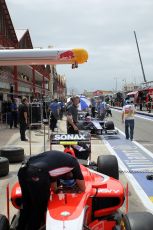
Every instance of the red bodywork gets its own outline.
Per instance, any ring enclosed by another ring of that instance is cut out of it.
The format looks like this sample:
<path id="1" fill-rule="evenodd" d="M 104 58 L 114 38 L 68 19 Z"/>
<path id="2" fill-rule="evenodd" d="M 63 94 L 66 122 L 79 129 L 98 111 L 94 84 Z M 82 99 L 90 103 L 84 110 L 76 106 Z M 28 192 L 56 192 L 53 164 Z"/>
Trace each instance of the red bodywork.
<path id="1" fill-rule="evenodd" d="M 142 89 L 138 91 L 128 93 L 127 95 L 131 102 L 132 100 L 134 103 L 135 104 L 146 103 L 146 107 L 148 107 L 148 105 L 147 105 L 149 101 L 149 97 L 147 96 L 150 96 L 153 102 L 153 88 L 144 88 L 146 89 Z"/>
<path id="2" fill-rule="evenodd" d="M 84 193 L 80 193 L 77 191 L 66 191 L 55 193 L 51 189 L 51 196 L 48 205 L 48 209 L 46 217 L 46 223 L 47 229 L 68 229 L 79 230 L 83 229 L 83 224 L 87 226 L 92 230 L 112 230 L 117 223 L 113 218 L 110 218 L 111 214 L 117 213 L 117 211 L 122 205 L 124 201 L 124 189 L 122 185 L 119 181 L 97 172 L 89 169 L 81 165 L 81 169 L 85 180 L 86 189 Z M 20 200 L 22 196 L 21 191 L 18 183 L 16 183 L 12 190 L 11 198 L 13 206 L 18 209 L 20 208 L 18 204 L 19 198 Z M 99 217 L 103 217 L 103 220 L 100 220 Z"/>
<path id="3" fill-rule="evenodd" d="M 75 156 L 76 158 L 74 150 L 72 148 L 68 147 L 67 146 L 64 150 L 64 154 L 65 153 L 71 154 L 74 158 Z"/>

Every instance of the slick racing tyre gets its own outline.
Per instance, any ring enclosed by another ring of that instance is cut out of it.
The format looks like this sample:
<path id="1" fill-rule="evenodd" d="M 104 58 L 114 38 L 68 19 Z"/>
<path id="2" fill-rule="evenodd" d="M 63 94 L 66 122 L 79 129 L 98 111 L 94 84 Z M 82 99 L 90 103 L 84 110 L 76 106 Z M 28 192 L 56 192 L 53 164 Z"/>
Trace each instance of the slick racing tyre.
<path id="1" fill-rule="evenodd" d="M 135 212 L 133 213 L 129 213 L 123 216 L 123 219 L 122 219 L 120 224 L 121 228 L 121 230 L 123 229 L 124 230 L 152 230 L 153 228 L 153 214 L 152 214 L 148 212 Z"/>
<path id="2" fill-rule="evenodd" d="M 115 129 L 113 121 L 106 121 L 105 124 L 105 129 L 108 130 L 114 130 Z"/>
<path id="3" fill-rule="evenodd" d="M 0 158 L 0 177 L 8 175 L 9 171 L 9 162 L 7 158 L 1 157 Z"/>
<path id="4" fill-rule="evenodd" d="M 118 180 L 119 179 L 119 175 L 118 162 L 116 157 L 112 155 L 100 155 L 102 156 L 98 156 L 97 163 L 97 171 L 101 173 L 109 176 L 114 178 Z"/>
<path id="5" fill-rule="evenodd" d="M 0 214 L 0 230 L 9 230 L 10 229 L 9 226 L 9 221 L 8 220 L 5 216 Z"/>
<path id="6" fill-rule="evenodd" d="M 6 148 L 2 148 L 1 151 L 1 155 L 2 157 L 6 157 L 9 161 L 9 163 L 15 163 L 22 162 L 24 159 L 24 149 L 19 147 L 4 147 Z"/>

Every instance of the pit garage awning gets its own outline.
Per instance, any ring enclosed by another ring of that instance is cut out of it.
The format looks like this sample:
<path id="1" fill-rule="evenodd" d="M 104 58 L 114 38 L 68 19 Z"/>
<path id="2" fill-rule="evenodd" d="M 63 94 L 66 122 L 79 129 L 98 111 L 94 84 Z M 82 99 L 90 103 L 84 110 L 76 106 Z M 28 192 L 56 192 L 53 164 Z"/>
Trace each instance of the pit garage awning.
<path id="1" fill-rule="evenodd" d="M 127 95 L 127 96 L 134 95 L 138 94 L 138 91 L 132 91 L 134 92 L 129 92 Z"/>

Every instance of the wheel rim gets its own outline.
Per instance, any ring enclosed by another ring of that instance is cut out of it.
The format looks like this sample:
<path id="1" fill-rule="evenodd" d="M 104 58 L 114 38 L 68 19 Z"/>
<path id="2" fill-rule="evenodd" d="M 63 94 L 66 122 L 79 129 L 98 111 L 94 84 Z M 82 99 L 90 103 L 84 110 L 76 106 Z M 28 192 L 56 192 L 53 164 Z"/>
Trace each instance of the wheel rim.
<path id="1" fill-rule="evenodd" d="M 122 219 L 120 224 L 121 230 L 127 230 L 125 224 L 123 220 Z"/>

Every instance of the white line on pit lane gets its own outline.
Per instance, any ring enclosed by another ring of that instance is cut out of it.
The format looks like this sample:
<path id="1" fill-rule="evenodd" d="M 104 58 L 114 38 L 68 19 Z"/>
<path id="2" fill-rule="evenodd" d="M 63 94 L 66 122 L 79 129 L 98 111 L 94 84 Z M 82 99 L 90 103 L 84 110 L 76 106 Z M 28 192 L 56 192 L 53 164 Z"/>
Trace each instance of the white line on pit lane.
<path id="1" fill-rule="evenodd" d="M 135 117 L 136 117 L 150 121 L 152 121 L 153 123 L 153 119 L 145 117 L 143 117 L 148 115 L 141 115 L 143 116 L 139 115 L 136 114 Z"/>
<path id="2" fill-rule="evenodd" d="M 141 119 L 146 119 L 144 120 L 152 121 L 153 123 L 153 119 L 147 117 L 143 117 L 148 115 L 143 114 L 145 115 L 141 114 L 143 115 L 139 115 L 135 114 L 135 117 L 137 117 Z M 122 110 L 112 109 L 112 110 L 122 113 Z"/>
<path id="3" fill-rule="evenodd" d="M 125 174 L 125 175 L 130 182 L 138 196 L 142 202 L 145 207 L 153 213 L 153 205 L 151 201 L 146 194 L 142 188 L 132 174 L 128 173 L 129 174 Z M 123 171 L 128 171 L 128 169 L 122 161 L 118 156 L 112 147 L 108 142 L 108 141 L 104 139 L 104 143 L 110 152 L 111 154 L 116 156 L 118 160 L 120 169 Z M 153 155 L 150 151 L 146 149 L 141 145 L 135 141 L 132 142 L 134 143 L 149 155 L 152 157 L 153 157 Z M 118 129 L 118 130 L 121 134 L 125 136 L 125 135 L 122 131 Z"/>
<path id="4" fill-rule="evenodd" d="M 136 141 L 131 141 L 138 146 L 140 148 L 146 153 L 153 158 L 153 153 L 144 147 Z M 116 128 L 121 134 L 125 136 L 125 133 L 124 132 L 117 128 Z"/>

